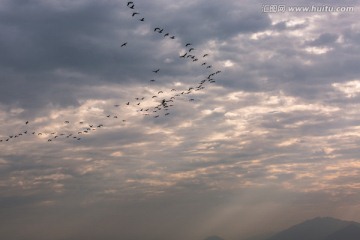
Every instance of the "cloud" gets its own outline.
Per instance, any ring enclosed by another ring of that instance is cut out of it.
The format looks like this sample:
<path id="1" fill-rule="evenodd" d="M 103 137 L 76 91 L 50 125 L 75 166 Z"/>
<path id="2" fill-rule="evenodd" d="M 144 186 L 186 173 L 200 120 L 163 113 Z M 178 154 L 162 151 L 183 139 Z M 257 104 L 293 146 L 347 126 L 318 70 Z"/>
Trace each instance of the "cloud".
<path id="1" fill-rule="evenodd" d="M 136 11 L 146 20 L 142 23 L 122 1 L 90 1 L 3 1 L 0 5 L 0 52 L 1 87 L 0 92 L 0 173 L 1 205 L 4 215 L 0 219 L 0 233 L 10 239 L 47 239 L 50 234 L 56 239 L 74 237 L 78 239 L 182 239 L 199 239 L 215 234 L 231 239 L 254 234 L 259 222 L 267 228 L 263 231 L 272 231 L 316 215 L 329 215 L 359 221 L 354 213 L 358 207 L 358 147 L 359 143 L 358 76 L 359 27 L 355 13 L 301 13 L 265 14 L 259 3 L 228 1 L 135 1 Z M 186 43 L 191 43 L 198 61 L 191 58 L 180 59 L 180 54 L 189 53 Z M 163 35 L 153 31 L 155 27 L 164 28 Z M 176 38 L 163 37 L 168 32 Z M 219 69 L 221 73 L 208 77 Z"/>

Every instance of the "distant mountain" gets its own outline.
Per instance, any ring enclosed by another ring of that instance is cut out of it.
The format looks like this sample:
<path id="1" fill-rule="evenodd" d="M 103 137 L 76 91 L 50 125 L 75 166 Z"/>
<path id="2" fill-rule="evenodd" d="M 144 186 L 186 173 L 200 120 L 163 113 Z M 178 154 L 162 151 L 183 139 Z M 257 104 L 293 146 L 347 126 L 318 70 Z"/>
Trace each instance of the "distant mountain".
<path id="1" fill-rule="evenodd" d="M 275 235 L 272 233 L 268 233 L 264 234 L 266 233 L 258 235 L 257 235 L 245 238 L 246 239 L 242 238 L 241 240 L 262 240 L 270 238 L 268 237 Z"/>
<path id="2" fill-rule="evenodd" d="M 340 220 L 328 217 L 318 217 L 304 222 L 296 225 L 274 235 L 266 240 L 356 240 L 360 240 L 360 223 L 353 222 Z"/>
<path id="3" fill-rule="evenodd" d="M 344 228 L 330 235 L 323 240 L 360 240 L 360 225 L 358 224 L 350 224 Z"/>
<path id="4" fill-rule="evenodd" d="M 211 236 L 204 239 L 205 240 L 224 240 L 224 239 L 218 236 Z"/>

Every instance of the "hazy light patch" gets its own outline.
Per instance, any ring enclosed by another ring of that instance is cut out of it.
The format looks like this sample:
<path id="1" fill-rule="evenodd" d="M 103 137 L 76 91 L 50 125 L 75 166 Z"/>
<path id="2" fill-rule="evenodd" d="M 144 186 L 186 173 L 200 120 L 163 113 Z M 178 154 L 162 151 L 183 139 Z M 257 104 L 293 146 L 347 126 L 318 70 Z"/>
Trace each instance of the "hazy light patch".
<path id="1" fill-rule="evenodd" d="M 319 55 L 324 54 L 332 50 L 332 48 L 326 47 L 306 47 L 308 48 L 303 49 L 307 52 L 311 54 L 314 54 Z"/>
<path id="2" fill-rule="evenodd" d="M 137 35 L 141 37 L 148 35 L 150 32 L 150 28 L 147 26 L 141 25 L 137 27 L 134 32 L 136 36 Z"/>
<path id="3" fill-rule="evenodd" d="M 299 25 L 305 24 L 306 22 L 306 20 L 299 18 L 290 18 L 290 20 L 286 21 L 286 26 L 289 27 L 293 27 Z"/>
<path id="4" fill-rule="evenodd" d="M 360 170 L 360 163 L 358 160 L 354 159 L 349 159 L 351 160 L 342 160 L 335 163 L 331 163 L 326 166 L 325 165 L 325 170 L 332 171 L 338 171 L 342 169 L 347 170 L 345 171 L 352 170 Z"/>
<path id="5" fill-rule="evenodd" d="M 178 128 L 190 128 L 194 126 L 194 125 L 193 121 L 189 120 L 185 121 L 184 121 L 180 123 L 179 122 Z"/>
<path id="6" fill-rule="evenodd" d="M 356 97 L 360 92 L 360 80 L 354 80 L 343 83 L 333 83 L 332 86 L 337 90 L 345 94 L 346 97 L 349 98 Z"/>
<path id="7" fill-rule="evenodd" d="M 42 201 L 37 204 L 39 206 L 43 206 L 47 207 L 49 206 L 53 206 L 57 204 L 57 202 L 53 200 L 44 200 L 46 201 Z"/>
<path id="8" fill-rule="evenodd" d="M 174 59 L 168 58 L 167 58 L 163 61 L 166 63 L 170 63 L 174 62 Z"/>
<path id="9" fill-rule="evenodd" d="M 232 112 L 227 112 L 223 115 L 226 117 L 231 118 L 237 117 L 240 115 L 238 113 Z"/>
<path id="10" fill-rule="evenodd" d="M 312 164 L 308 163 L 285 163 L 283 164 L 278 164 L 270 165 L 265 167 L 269 173 L 273 174 L 286 173 L 295 173 L 300 170 L 299 169 L 299 168 L 306 169 L 312 166 Z"/>
<path id="11" fill-rule="evenodd" d="M 207 138 L 206 136 L 205 141 L 214 141 L 226 139 L 229 139 L 229 134 L 227 133 L 214 133 L 210 134 Z"/>
<path id="12" fill-rule="evenodd" d="M 117 151 L 112 153 L 109 155 L 115 157 L 120 157 L 124 155 L 121 151 Z"/>
<path id="13" fill-rule="evenodd" d="M 233 92 L 226 95 L 226 100 L 233 101 L 237 101 L 246 96 L 248 94 L 245 92 L 241 91 L 239 92 Z"/>
<path id="14" fill-rule="evenodd" d="M 296 180 L 300 180 L 309 179 L 317 177 L 318 176 L 314 173 L 309 171 L 307 172 L 297 172 L 295 178 Z"/>
<path id="15" fill-rule="evenodd" d="M 23 108 L 12 108 L 11 110 L 10 108 L 10 113 L 16 115 L 21 113 L 25 111 L 24 110 Z"/>
<path id="16" fill-rule="evenodd" d="M 276 145 L 279 147 L 285 147 L 293 145 L 297 143 L 299 143 L 299 139 L 295 138 L 293 139 L 289 139 L 278 144 Z"/>
<path id="17" fill-rule="evenodd" d="M 257 54 L 258 58 L 263 61 L 269 61 L 273 59 L 275 54 L 275 52 L 273 51 L 268 51 L 265 50 L 261 51 L 254 53 Z M 260 78 L 259 80 L 261 80 Z M 264 82 L 266 82 L 265 80 Z"/>
<path id="18" fill-rule="evenodd" d="M 73 176 L 64 174 L 58 173 L 55 174 L 47 175 L 36 177 L 35 176 L 34 180 L 39 181 L 45 181 L 49 180 L 54 181 L 64 180 L 66 179 L 73 178 L 71 177 Z"/>
<path id="19" fill-rule="evenodd" d="M 119 191 L 116 189 L 108 189 L 104 190 L 105 195 L 106 194 L 113 195 L 118 193 Z"/>
<path id="20" fill-rule="evenodd" d="M 91 163 L 93 164 L 86 164 L 78 167 L 76 170 L 80 175 L 85 175 L 85 174 L 93 172 L 100 168 L 100 166 L 95 163 Z"/>
<path id="21" fill-rule="evenodd" d="M 232 67 L 235 65 L 234 62 L 233 62 L 230 60 L 226 60 L 223 64 L 223 66 L 227 68 Z"/>
<path id="22" fill-rule="evenodd" d="M 155 187 L 169 187 L 174 185 L 176 183 L 172 182 L 169 182 L 165 181 L 162 179 L 131 179 L 131 178 L 126 180 L 126 183 L 133 183 L 141 185 L 147 185 Z"/>
<path id="23" fill-rule="evenodd" d="M 209 115 L 213 113 L 213 111 L 208 109 L 204 110 L 202 110 L 201 113 L 205 115 Z"/>
<path id="24" fill-rule="evenodd" d="M 251 40 L 260 40 L 271 36 L 272 37 L 279 35 L 279 33 L 269 30 L 267 30 L 265 31 L 251 34 L 250 37 Z"/>

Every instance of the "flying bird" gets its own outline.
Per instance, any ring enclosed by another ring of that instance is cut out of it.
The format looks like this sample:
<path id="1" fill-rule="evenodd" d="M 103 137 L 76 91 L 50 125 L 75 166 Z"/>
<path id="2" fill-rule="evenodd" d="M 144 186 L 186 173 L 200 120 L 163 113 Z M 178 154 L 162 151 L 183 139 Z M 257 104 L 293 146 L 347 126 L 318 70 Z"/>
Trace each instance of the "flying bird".
<path id="1" fill-rule="evenodd" d="M 132 18 L 133 17 L 138 14 L 140 13 L 137 12 L 133 12 L 132 14 Z"/>
<path id="2" fill-rule="evenodd" d="M 157 27 L 157 28 L 154 29 L 155 32 L 162 33 L 164 29 L 161 29 Z"/>
<path id="3" fill-rule="evenodd" d="M 188 54 L 186 52 L 185 54 L 180 56 L 182 58 L 186 58 L 184 57 Z"/>
<path id="4" fill-rule="evenodd" d="M 29 122 L 30 121 L 26 121 L 25 124 L 27 125 Z"/>
<path id="5" fill-rule="evenodd" d="M 121 47 L 123 47 L 127 45 L 127 42 L 126 42 L 122 44 Z"/>
<path id="6" fill-rule="evenodd" d="M 127 4 L 128 7 L 132 9 L 134 9 L 135 4 L 131 1 L 130 0 Z"/>
<path id="7" fill-rule="evenodd" d="M 208 55 L 208 54 L 204 54 L 203 57 L 209 56 Z"/>
<path id="8" fill-rule="evenodd" d="M 190 48 L 189 51 L 190 52 L 196 49 L 193 48 Z"/>
<path id="9" fill-rule="evenodd" d="M 193 45 L 191 43 L 187 43 L 185 46 L 187 47 L 188 46 Z"/>
<path id="10" fill-rule="evenodd" d="M 140 21 L 144 21 L 144 18 L 141 18 Z"/>
<path id="11" fill-rule="evenodd" d="M 161 70 L 159 69 L 155 70 L 152 72 L 157 73 Z"/>

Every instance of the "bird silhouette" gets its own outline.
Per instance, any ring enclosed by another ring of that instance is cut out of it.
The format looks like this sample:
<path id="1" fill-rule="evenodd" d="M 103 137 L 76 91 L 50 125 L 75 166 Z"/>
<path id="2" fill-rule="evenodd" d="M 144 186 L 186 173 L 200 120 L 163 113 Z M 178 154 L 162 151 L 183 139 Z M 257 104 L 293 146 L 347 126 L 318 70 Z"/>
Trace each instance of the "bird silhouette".
<path id="1" fill-rule="evenodd" d="M 127 5 L 130 9 L 134 9 L 135 5 L 132 1 L 129 1 L 127 4 Z"/>
<path id="2" fill-rule="evenodd" d="M 140 13 L 137 12 L 133 12 L 132 14 L 132 18 L 133 17 L 138 14 Z"/>
<path id="3" fill-rule="evenodd" d="M 126 42 L 122 44 L 121 47 L 123 47 L 127 45 L 127 42 Z"/>
<path id="4" fill-rule="evenodd" d="M 155 70 L 152 72 L 157 73 L 161 70 L 159 69 Z"/>
<path id="5" fill-rule="evenodd" d="M 162 33 L 164 29 L 158 28 L 158 27 L 154 29 L 155 32 Z"/>

